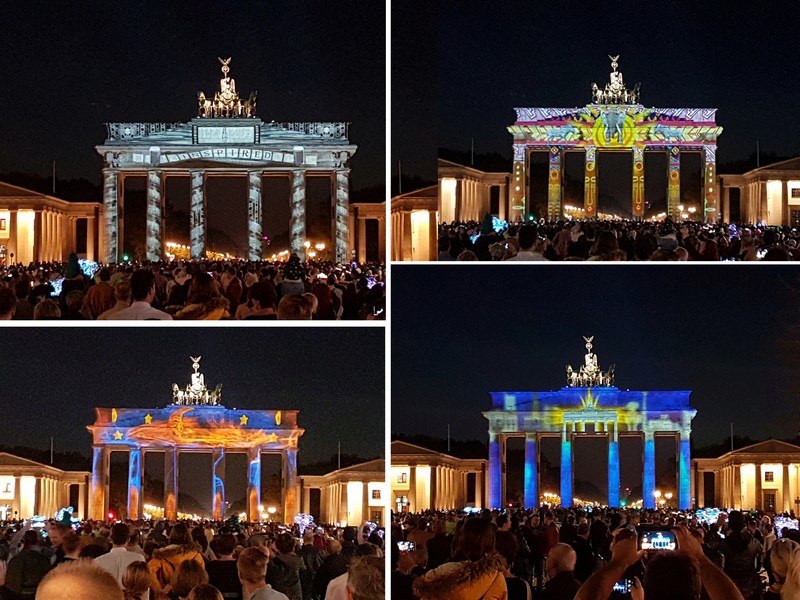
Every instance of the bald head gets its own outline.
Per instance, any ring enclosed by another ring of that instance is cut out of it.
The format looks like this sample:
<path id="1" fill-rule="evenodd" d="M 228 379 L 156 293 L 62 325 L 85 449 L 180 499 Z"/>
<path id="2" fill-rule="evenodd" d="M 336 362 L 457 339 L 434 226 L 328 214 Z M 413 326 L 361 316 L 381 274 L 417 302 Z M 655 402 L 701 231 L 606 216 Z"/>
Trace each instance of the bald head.
<path id="1" fill-rule="evenodd" d="M 549 552 L 546 563 L 547 573 L 552 577 L 560 573 L 574 571 L 576 560 L 576 554 L 574 550 L 570 545 L 563 543 L 558 543 Z"/>
<path id="2" fill-rule="evenodd" d="M 90 560 L 80 560 L 63 563 L 54 569 L 43 578 L 37 590 L 36 600 L 93 600 L 100 598 L 107 600 L 124 600 L 123 592 L 120 586 L 112 575 L 100 567 L 92 564 Z"/>

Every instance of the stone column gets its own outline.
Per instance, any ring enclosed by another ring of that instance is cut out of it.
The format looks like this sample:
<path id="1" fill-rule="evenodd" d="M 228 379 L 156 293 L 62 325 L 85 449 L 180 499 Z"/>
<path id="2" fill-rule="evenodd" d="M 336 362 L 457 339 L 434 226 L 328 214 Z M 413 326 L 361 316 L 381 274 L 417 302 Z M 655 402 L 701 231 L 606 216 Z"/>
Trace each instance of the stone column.
<path id="1" fill-rule="evenodd" d="M 755 481 L 754 506 L 743 506 L 741 510 L 749 510 L 754 509 L 759 510 L 763 510 L 762 493 L 763 468 L 763 464 L 755 464 Z"/>
<path id="2" fill-rule="evenodd" d="M 310 494 L 311 488 L 304 485 L 303 487 L 302 494 L 301 512 L 308 514 L 311 512 L 310 507 Z"/>
<path id="3" fill-rule="evenodd" d="M 69 238 L 70 236 L 69 250 L 77 253 L 77 216 L 70 217 L 69 225 L 70 227 L 70 231 Z M 88 247 L 87 249 L 87 256 L 88 254 Z"/>
<path id="4" fill-rule="evenodd" d="M 303 259 L 305 258 L 305 251 L 304 244 L 306 236 L 306 171 L 301 169 L 292 171 L 292 188 L 290 202 L 290 207 L 291 211 L 290 216 L 289 234 L 290 240 L 290 252 L 295 253 Z"/>
<path id="5" fill-rule="evenodd" d="M 620 505 L 620 472 L 618 432 L 617 424 L 615 423 L 612 431 L 607 431 L 608 445 L 608 505 L 612 507 L 616 507 Z"/>
<path id="6" fill-rule="evenodd" d="M 692 504 L 691 483 L 690 430 L 685 430 L 678 433 L 679 445 L 679 479 L 678 494 L 679 504 L 678 508 L 681 510 L 686 510 L 690 509 Z"/>
<path id="7" fill-rule="evenodd" d="M 349 520 L 349 513 L 348 506 L 349 508 L 348 495 L 348 488 L 346 483 L 341 483 L 339 485 L 340 495 L 339 493 L 338 515 L 339 515 L 338 520 L 346 525 L 350 525 Z"/>
<path id="8" fill-rule="evenodd" d="M 420 510 L 425 510 L 429 509 L 434 510 L 438 510 L 439 504 L 439 496 L 440 498 L 439 489 L 440 482 L 439 471 L 439 467 L 437 466 L 430 469 L 430 479 L 429 488 L 430 492 L 427 506 L 422 506 Z"/>
<path id="9" fill-rule="evenodd" d="M 98 257 L 95 251 L 95 236 L 96 220 L 95 216 L 90 216 L 86 218 L 87 223 L 86 252 L 88 260 L 97 260 Z"/>
<path id="10" fill-rule="evenodd" d="M 747 510 L 743 505 L 743 501 L 741 489 L 741 465 L 737 464 L 732 465 L 733 475 L 733 495 L 732 503 L 733 507 L 742 510 Z"/>
<path id="11" fill-rule="evenodd" d="M 720 471 L 714 471 L 714 489 L 713 506 L 722 506 L 721 489 L 720 481 L 722 476 Z"/>
<path id="12" fill-rule="evenodd" d="M 212 510 L 212 519 L 217 520 L 222 520 L 225 515 L 225 451 L 224 447 L 220 447 L 212 449 L 212 481 L 213 485 Z"/>
<path id="13" fill-rule="evenodd" d="M 141 448 L 137 446 L 130 449 L 129 454 L 129 475 L 127 505 L 127 511 L 128 519 L 133 520 L 137 520 L 141 518 L 142 493 L 142 468 L 143 462 Z"/>
<path id="14" fill-rule="evenodd" d="M 358 262 L 366 262 L 366 218 L 360 217 L 357 222 L 358 250 Z"/>
<path id="15" fill-rule="evenodd" d="M 205 179 L 203 171 L 191 171 L 191 180 L 190 237 L 191 258 L 198 259 L 203 258 L 205 252 L 206 234 L 206 206 L 204 185 Z"/>
<path id="16" fill-rule="evenodd" d="M 719 220 L 730 223 L 731 219 L 730 204 L 730 187 L 723 186 L 722 194 L 723 194 L 722 214 L 719 216 Z M 742 211 L 741 208 L 742 204 L 740 195 L 740 215 Z"/>
<path id="17" fill-rule="evenodd" d="M 386 227 L 387 225 L 385 216 L 378 219 L 378 249 L 379 255 L 378 257 L 380 261 L 385 262 L 387 254 L 386 251 Z M 435 213 L 431 213 L 432 221 L 435 221 Z M 430 256 L 436 256 L 436 252 Z M 431 230 L 436 232 L 436 229 Z"/>
<path id="18" fill-rule="evenodd" d="M 338 169 L 334 172 L 335 180 L 334 237 L 335 261 L 346 263 L 349 259 L 347 244 L 349 236 L 348 229 L 349 195 L 349 169 Z"/>
<path id="19" fill-rule="evenodd" d="M 166 519 L 173 520 L 177 518 L 178 486 L 178 450 L 176 446 L 165 450 L 164 455 L 165 462 L 164 467 L 164 510 Z"/>
<path id="20" fill-rule="evenodd" d="M 644 182 L 644 146 L 640 144 L 634 144 L 633 149 L 632 189 L 632 212 L 635 219 L 640 220 L 644 214 L 645 191 Z"/>
<path id="21" fill-rule="evenodd" d="M 767 180 L 763 180 L 758 182 L 759 198 L 759 211 L 758 222 L 767 221 L 768 210 L 767 187 Z"/>
<path id="22" fill-rule="evenodd" d="M 701 508 L 705 507 L 705 471 L 698 469 L 696 470 L 695 497 L 696 495 L 697 508 Z"/>
<path id="23" fill-rule="evenodd" d="M 704 190 L 704 218 L 706 222 L 713 222 L 720 221 L 716 175 L 716 144 L 704 144 L 704 176 L 703 180 Z"/>
<path id="24" fill-rule="evenodd" d="M 568 507 L 572 506 L 573 500 L 573 475 L 572 452 L 572 434 L 568 433 L 566 423 L 562 426 L 561 447 L 560 489 L 561 503 L 562 507 Z"/>
<path id="25" fill-rule="evenodd" d="M 247 489 L 248 503 L 248 514 L 250 522 L 255 522 L 259 520 L 260 516 L 258 508 L 261 502 L 261 451 L 260 447 L 250 447 L 247 452 L 248 466 L 248 485 Z"/>
<path id="26" fill-rule="evenodd" d="M 537 507 L 539 503 L 538 480 L 538 454 L 537 433 L 527 433 L 525 441 L 524 493 L 524 508 L 533 508 Z"/>
<path id="27" fill-rule="evenodd" d="M 417 506 L 416 489 L 416 466 L 412 464 L 409 468 L 409 490 L 408 494 L 409 510 L 411 512 L 421 512 L 420 508 Z"/>
<path id="28" fill-rule="evenodd" d="M 262 206 L 262 176 L 261 171 L 248 171 L 248 260 L 253 261 L 260 261 L 262 258 L 262 221 L 263 217 Z"/>
<path id="29" fill-rule="evenodd" d="M 681 221 L 680 211 L 678 207 L 680 203 L 680 147 L 668 146 L 668 177 L 667 200 L 667 213 L 676 221 Z"/>
<path id="30" fill-rule="evenodd" d="M 549 151 L 548 205 L 547 212 L 547 216 L 548 220 L 557 220 L 560 216 L 562 212 L 562 182 L 561 173 L 562 151 L 561 147 L 557 146 L 550 146 Z"/>
<path id="31" fill-rule="evenodd" d="M 782 475 L 782 501 L 776 509 L 776 513 L 781 511 L 788 512 L 792 510 L 792 499 L 790 493 L 789 468 L 789 464 L 783 464 L 782 467 L 783 474 Z"/>
<path id="32" fill-rule="evenodd" d="M 109 465 L 108 456 L 108 452 L 105 446 L 94 445 L 93 451 L 92 474 L 90 488 L 90 510 L 91 518 L 95 520 L 101 520 L 105 519 L 105 505 L 107 498 L 107 488 Z"/>
<path id="33" fill-rule="evenodd" d="M 483 508 L 484 504 L 483 479 L 483 472 L 478 470 L 475 474 L 475 488 L 474 492 L 475 498 L 474 505 L 478 508 Z"/>
<path id="34" fill-rule="evenodd" d="M 124 254 L 124 248 L 125 242 L 124 235 L 125 213 L 124 205 L 125 203 L 125 174 L 121 172 L 118 175 L 118 182 L 117 186 L 118 200 L 117 229 L 118 242 L 117 253 L 117 262 L 122 262 Z"/>
<path id="35" fill-rule="evenodd" d="M 9 264 L 18 261 L 17 236 L 18 218 L 18 209 L 10 209 L 9 214 L 8 232 L 9 238 L 7 252 L 7 261 Z"/>
<path id="36" fill-rule="evenodd" d="M 645 431 L 644 436 L 643 482 L 643 506 L 646 508 L 655 508 L 655 499 L 654 495 L 655 489 L 655 450 L 654 433 L 650 431 Z"/>
<path id="37" fill-rule="evenodd" d="M 488 508 L 494 509 L 503 507 L 502 470 L 502 461 L 499 434 L 493 433 L 489 433 L 489 471 L 488 475 L 489 483 L 489 504 Z"/>
<path id="38" fill-rule="evenodd" d="M 298 512 L 297 505 L 297 448 L 287 448 L 282 453 L 283 488 L 284 508 L 284 523 L 293 523 L 294 518 Z"/>
<path id="39" fill-rule="evenodd" d="M 149 261 L 156 262 L 162 259 L 163 238 L 164 232 L 162 228 L 163 220 L 162 206 L 163 206 L 164 181 L 161 170 L 147 170 L 147 197 L 146 220 L 146 256 Z"/>
<path id="40" fill-rule="evenodd" d="M 85 507 L 85 503 L 86 487 L 85 483 L 78 483 L 78 500 L 77 505 L 78 517 L 83 520 L 87 518 Z"/>
<path id="41" fill-rule="evenodd" d="M 509 209 L 508 220 L 515 220 L 518 216 L 526 219 L 529 211 L 526 198 L 526 153 L 524 144 L 514 144 L 514 161 L 512 169 L 511 184 L 509 192 Z"/>
<path id="42" fill-rule="evenodd" d="M 103 262 L 109 263 L 113 263 L 117 262 L 118 249 L 120 246 L 120 242 L 118 226 L 118 190 L 117 186 L 118 182 L 117 171 L 112 169 L 103 169 L 103 179 L 104 185 L 103 200 L 105 220 L 105 247 L 104 251 Z"/>
<path id="43" fill-rule="evenodd" d="M 588 218 L 593 218 L 597 216 L 597 182 L 596 159 L 596 147 L 592 145 L 585 147 L 585 166 L 584 189 L 584 204 L 585 216 Z"/>
<path id="44" fill-rule="evenodd" d="M 34 210 L 34 224 L 33 257 L 33 261 L 43 262 L 42 245 L 42 231 L 43 211 L 39 210 Z"/>
<path id="45" fill-rule="evenodd" d="M 785 178 L 782 182 L 781 199 L 781 225 L 786 226 L 791 226 L 791 215 L 788 202 L 789 198 L 788 182 Z"/>

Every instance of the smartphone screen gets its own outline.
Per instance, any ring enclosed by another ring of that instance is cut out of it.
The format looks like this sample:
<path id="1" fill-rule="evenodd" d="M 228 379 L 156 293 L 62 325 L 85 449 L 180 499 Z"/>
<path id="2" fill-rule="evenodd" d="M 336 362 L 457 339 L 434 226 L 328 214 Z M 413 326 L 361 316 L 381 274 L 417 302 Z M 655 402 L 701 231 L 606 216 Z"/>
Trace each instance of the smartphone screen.
<path id="1" fill-rule="evenodd" d="M 640 550 L 651 551 L 671 551 L 677 549 L 677 543 L 675 533 L 670 530 L 650 530 L 644 529 L 639 531 L 638 536 L 638 546 Z"/>
<path id="2" fill-rule="evenodd" d="M 398 541 L 397 544 L 399 550 L 402 551 L 411 551 L 415 550 L 415 544 L 414 542 L 406 541 Z"/>

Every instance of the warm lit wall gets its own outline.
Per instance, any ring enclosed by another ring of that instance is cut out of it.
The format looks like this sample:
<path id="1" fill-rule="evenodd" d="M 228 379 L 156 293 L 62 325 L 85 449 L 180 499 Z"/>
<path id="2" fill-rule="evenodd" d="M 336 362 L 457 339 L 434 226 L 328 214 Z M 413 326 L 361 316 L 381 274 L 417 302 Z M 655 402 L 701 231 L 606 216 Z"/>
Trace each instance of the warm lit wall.
<path id="1" fill-rule="evenodd" d="M 422 511 L 431 508 L 431 466 L 416 466 L 416 506 L 411 508 L 416 512 Z"/>
<path id="2" fill-rule="evenodd" d="M 455 220 L 456 206 L 456 194 L 457 180 L 453 178 L 444 178 L 440 180 L 440 206 L 439 211 L 442 222 L 451 222 Z"/>
<path id="3" fill-rule="evenodd" d="M 767 189 L 767 211 L 766 220 L 768 225 L 782 225 L 782 181 L 767 181 L 766 187 Z"/>
<path id="4" fill-rule="evenodd" d="M 400 467 L 395 467 L 391 467 L 390 476 L 391 490 L 399 493 L 396 495 L 408 495 L 410 478 L 410 469 L 408 466 Z M 404 478 L 405 482 L 401 482 Z"/>
<path id="5" fill-rule="evenodd" d="M 347 525 L 360 525 L 365 519 L 363 512 L 363 483 L 359 481 L 351 481 L 347 483 Z"/>
<path id="6" fill-rule="evenodd" d="M 734 506 L 741 501 L 741 504 L 736 507 L 743 510 L 747 510 L 755 506 L 755 487 L 756 465 L 751 463 L 741 465 L 741 500 L 738 498 L 734 498 Z"/>
<path id="7" fill-rule="evenodd" d="M 19 508 L 20 513 L 19 517 L 25 519 L 29 518 L 35 515 L 36 490 L 36 478 L 33 476 L 20 476 Z"/>
<path id="8" fill-rule="evenodd" d="M 17 218 L 17 255 L 14 261 L 26 264 L 34 261 L 34 226 L 35 212 L 31 210 L 19 210 Z"/>
<path id="9" fill-rule="evenodd" d="M 426 261 L 434 259 L 430 255 L 430 229 L 429 225 L 430 217 L 430 213 L 425 210 L 415 210 L 411 212 L 412 236 L 412 260 L 417 261 Z"/>

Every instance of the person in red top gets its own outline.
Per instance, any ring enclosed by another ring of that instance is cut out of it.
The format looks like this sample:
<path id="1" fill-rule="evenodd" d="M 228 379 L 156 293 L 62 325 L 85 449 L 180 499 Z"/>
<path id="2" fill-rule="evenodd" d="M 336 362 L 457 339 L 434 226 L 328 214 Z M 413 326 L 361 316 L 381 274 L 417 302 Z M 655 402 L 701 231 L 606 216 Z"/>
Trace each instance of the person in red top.
<path id="1" fill-rule="evenodd" d="M 546 540 L 545 551 L 545 555 L 549 554 L 550 550 L 560 541 L 560 531 L 558 526 L 554 521 L 554 517 L 552 511 L 547 511 L 544 515 L 545 536 Z"/>

